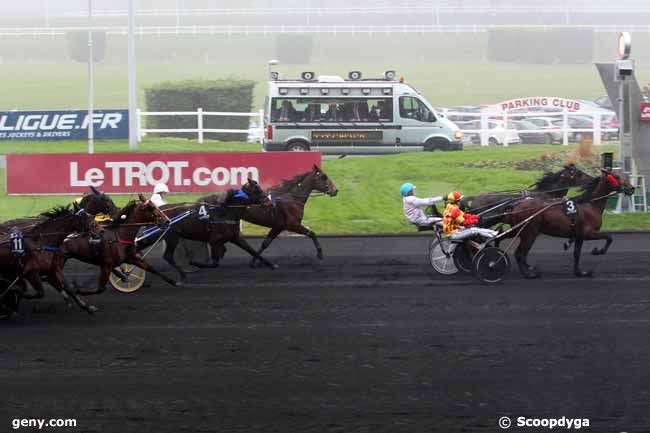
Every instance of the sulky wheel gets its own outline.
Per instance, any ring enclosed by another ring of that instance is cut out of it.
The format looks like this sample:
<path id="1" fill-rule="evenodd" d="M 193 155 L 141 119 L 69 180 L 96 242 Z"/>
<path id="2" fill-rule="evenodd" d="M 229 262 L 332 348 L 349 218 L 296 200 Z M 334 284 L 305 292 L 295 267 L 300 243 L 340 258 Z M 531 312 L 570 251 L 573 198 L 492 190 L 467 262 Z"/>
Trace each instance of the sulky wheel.
<path id="1" fill-rule="evenodd" d="M 110 273 L 109 280 L 112 286 L 117 290 L 124 293 L 131 293 L 136 291 L 141 288 L 145 281 L 146 277 L 146 271 L 136 266 L 129 264 L 123 264 L 118 268 L 124 275 L 124 280 L 114 273 Z"/>
<path id="2" fill-rule="evenodd" d="M 10 283 L 0 279 L 0 319 L 4 319 L 10 316 L 17 311 L 20 300 L 20 295 L 18 291 L 13 289 L 7 290 Z"/>
<path id="3" fill-rule="evenodd" d="M 449 275 L 457 273 L 458 269 L 454 263 L 453 252 L 452 248 L 453 246 L 449 240 L 444 238 L 440 240 L 438 238 L 434 238 L 430 243 L 429 248 L 429 257 L 431 266 L 439 273 L 445 275 Z"/>
<path id="4" fill-rule="evenodd" d="M 478 279 L 487 284 L 494 284 L 500 282 L 510 268 L 510 264 L 508 256 L 504 251 L 496 247 L 488 246 L 479 251 L 474 258 L 474 270 Z"/>
<path id="5" fill-rule="evenodd" d="M 470 251 L 468 246 L 464 243 L 459 243 L 455 248 L 453 253 L 453 257 L 455 265 L 461 272 L 470 273 L 474 271 L 473 264 L 473 255 Z"/>

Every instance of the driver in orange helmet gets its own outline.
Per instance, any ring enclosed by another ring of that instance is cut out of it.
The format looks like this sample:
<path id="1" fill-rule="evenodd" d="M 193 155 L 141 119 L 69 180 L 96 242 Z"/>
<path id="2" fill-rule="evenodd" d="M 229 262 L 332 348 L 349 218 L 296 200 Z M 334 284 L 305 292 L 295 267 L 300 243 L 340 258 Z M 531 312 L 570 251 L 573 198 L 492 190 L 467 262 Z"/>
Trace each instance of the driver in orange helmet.
<path id="1" fill-rule="evenodd" d="M 463 212 L 460 208 L 459 203 L 463 195 L 454 191 L 447 196 L 447 205 L 443 213 L 443 233 L 454 239 L 463 239 L 471 237 L 478 236 L 489 238 L 495 237 L 498 233 L 493 230 L 476 227 L 472 227 L 478 225 L 481 216 Z"/>

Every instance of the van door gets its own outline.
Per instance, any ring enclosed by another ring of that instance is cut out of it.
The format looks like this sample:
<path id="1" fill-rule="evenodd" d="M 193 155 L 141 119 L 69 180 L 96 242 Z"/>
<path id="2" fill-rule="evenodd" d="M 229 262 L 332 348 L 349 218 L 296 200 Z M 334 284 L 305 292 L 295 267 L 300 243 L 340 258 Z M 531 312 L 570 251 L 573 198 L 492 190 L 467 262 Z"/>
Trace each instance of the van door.
<path id="1" fill-rule="evenodd" d="M 409 151 L 422 150 L 425 139 L 435 132 L 442 131 L 442 126 L 438 124 L 435 116 L 423 102 L 419 98 L 412 96 L 401 96 L 398 103 L 399 107 L 398 109 L 401 126 L 401 129 L 397 130 L 397 135 L 400 140 L 401 151 Z"/>

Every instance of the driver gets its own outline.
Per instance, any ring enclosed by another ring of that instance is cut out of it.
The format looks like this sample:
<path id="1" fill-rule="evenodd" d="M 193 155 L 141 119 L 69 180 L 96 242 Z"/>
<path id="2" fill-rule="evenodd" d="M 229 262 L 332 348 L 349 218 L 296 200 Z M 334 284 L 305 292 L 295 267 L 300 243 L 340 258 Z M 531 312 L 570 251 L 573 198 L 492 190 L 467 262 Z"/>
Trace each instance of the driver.
<path id="1" fill-rule="evenodd" d="M 480 236 L 486 238 L 492 238 L 496 236 L 498 232 L 488 229 L 477 227 L 473 227 L 479 224 L 480 216 L 473 214 L 463 212 L 459 207 L 459 203 L 463 195 L 455 191 L 448 194 L 447 199 L 447 205 L 443 213 L 443 230 L 444 234 L 451 237 L 451 239 L 464 239 L 476 236 Z"/>
<path id="2" fill-rule="evenodd" d="M 405 217 L 408 219 L 410 223 L 423 227 L 427 226 L 431 226 L 436 222 L 440 221 L 441 219 L 437 217 L 427 216 L 422 208 L 427 206 L 431 206 L 438 202 L 442 201 L 444 197 L 417 198 L 415 194 L 416 186 L 411 183 L 404 183 L 400 189 L 400 193 L 403 197 L 403 209 Z"/>
<path id="3" fill-rule="evenodd" d="M 154 188 L 153 194 L 150 199 L 151 202 L 158 207 L 160 207 L 167 204 L 166 196 L 169 192 L 167 185 L 163 183 L 157 183 Z"/>

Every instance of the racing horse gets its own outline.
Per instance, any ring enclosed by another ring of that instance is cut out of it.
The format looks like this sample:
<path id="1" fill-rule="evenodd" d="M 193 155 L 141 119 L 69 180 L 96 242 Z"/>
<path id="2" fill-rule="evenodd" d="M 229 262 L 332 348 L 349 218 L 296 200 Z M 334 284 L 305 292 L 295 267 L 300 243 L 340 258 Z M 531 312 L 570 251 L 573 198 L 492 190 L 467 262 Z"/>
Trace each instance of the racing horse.
<path id="1" fill-rule="evenodd" d="M 220 252 L 224 250 L 224 244 L 228 242 L 233 243 L 260 260 L 267 266 L 273 269 L 278 267 L 258 254 L 241 235 L 239 222 L 246 209 L 252 206 L 239 205 L 235 196 L 236 190 L 230 190 L 219 195 L 214 195 L 215 199 L 209 202 L 170 204 L 162 206 L 161 209 L 171 220 L 187 212 L 192 212 L 189 216 L 178 221 L 167 231 L 163 238 L 166 246 L 163 257 L 179 274 L 182 282 L 187 280 L 186 272 L 175 262 L 174 253 L 181 239 L 207 242 L 210 248 L 213 263 L 202 263 L 193 261 L 189 263 L 200 268 L 217 268 L 219 263 Z M 266 206 L 263 202 L 267 201 L 266 194 L 255 180 L 250 179 L 240 188 L 247 194 L 253 206 Z M 142 249 L 151 245 L 152 241 L 139 243 L 138 248 Z"/>
<path id="2" fill-rule="evenodd" d="M 86 213 L 90 215 L 105 214 L 111 215 L 118 209 L 110 197 L 104 193 L 91 186 L 91 193 L 85 195 L 79 200 L 77 204 L 79 208 L 84 209 Z M 21 218 L 7 221 L 0 224 L 0 233 L 5 233 L 15 228 L 19 229 L 28 228 L 45 220 L 47 218 L 41 215 L 36 217 Z"/>
<path id="3" fill-rule="evenodd" d="M 131 264 L 160 277 L 171 285 L 178 285 L 175 281 L 158 271 L 137 254 L 135 242 L 136 235 L 142 226 L 154 224 L 161 224 L 169 219 L 153 203 L 139 194 L 139 200 L 133 200 L 115 214 L 115 221 L 104 227 L 99 252 L 91 245 L 87 234 L 80 234 L 66 238 L 62 248 L 63 252 L 61 268 L 68 258 L 73 258 L 81 261 L 99 266 L 100 272 L 98 286 L 94 289 L 77 289 L 77 293 L 89 295 L 102 293 L 105 289 L 110 275 L 114 268 L 123 263 Z"/>
<path id="4" fill-rule="evenodd" d="M 594 248 L 591 253 L 595 255 L 605 255 L 613 240 L 611 236 L 600 232 L 603 215 L 608 198 L 617 193 L 623 193 L 629 196 L 634 193 L 634 188 L 629 182 L 610 172 L 602 170 L 601 176 L 593 178 L 591 182 L 585 186 L 582 194 L 568 201 L 560 200 L 551 201 L 544 197 L 532 197 L 519 201 L 508 215 L 504 218 L 504 222 L 512 226 L 527 219 L 531 218 L 518 233 L 520 240 L 520 244 L 515 252 L 515 256 L 521 273 L 525 278 L 536 278 L 540 276 L 536 268 L 527 264 L 527 256 L 538 235 L 544 234 L 556 237 L 574 239 L 574 274 L 578 277 L 588 277 L 592 275 L 593 271 L 585 272 L 580 269 L 580 255 L 584 240 L 606 240 L 605 245 L 601 248 Z M 575 224 L 569 215 L 569 211 L 575 215 Z"/>
<path id="5" fill-rule="evenodd" d="M 254 224 L 271 228 L 258 251 L 259 256 L 267 248 L 279 234 L 286 230 L 307 236 L 313 241 L 319 259 L 323 260 L 323 251 L 315 232 L 302 224 L 305 206 L 312 192 L 320 192 L 333 197 L 337 195 L 338 190 L 335 184 L 322 169 L 315 164 L 311 170 L 296 176 L 270 188 L 269 194 L 274 205 L 273 207 L 247 207 L 243 215 L 243 219 Z M 214 202 L 216 196 L 208 196 L 201 199 L 208 203 Z M 257 258 L 253 257 L 250 266 L 255 266 Z"/>
<path id="6" fill-rule="evenodd" d="M 561 171 L 546 173 L 525 191 L 511 192 L 498 192 L 488 193 L 466 198 L 461 205 L 463 209 L 475 213 L 482 213 L 480 227 L 490 227 L 501 222 L 507 213 L 522 199 L 530 196 L 537 197 L 558 198 L 563 197 L 567 194 L 570 187 L 582 187 L 592 181 L 592 177 L 579 169 L 573 164 L 566 164 Z M 470 206 L 466 205 L 471 202 Z"/>
<path id="7" fill-rule="evenodd" d="M 73 232 L 87 232 L 89 215 L 75 203 L 71 206 L 60 206 L 41 214 L 40 219 L 30 227 L 23 225 L 22 230 L 17 228 L 11 232 L 0 237 L 0 274 L 4 279 L 12 280 L 22 288 L 21 297 L 25 299 L 39 299 L 44 297 L 44 290 L 41 277 L 45 276 L 48 283 L 61 293 L 68 304 L 71 298 L 84 310 L 90 313 L 97 311 L 96 307 L 88 304 L 76 294 L 68 288 L 63 273 L 63 267 L 59 265 L 62 254 L 60 246 L 66 237 Z M 25 279 L 35 290 L 34 294 L 26 293 Z"/>

